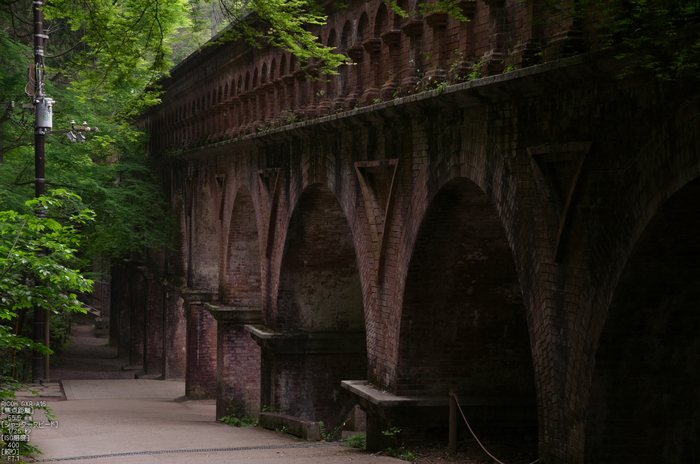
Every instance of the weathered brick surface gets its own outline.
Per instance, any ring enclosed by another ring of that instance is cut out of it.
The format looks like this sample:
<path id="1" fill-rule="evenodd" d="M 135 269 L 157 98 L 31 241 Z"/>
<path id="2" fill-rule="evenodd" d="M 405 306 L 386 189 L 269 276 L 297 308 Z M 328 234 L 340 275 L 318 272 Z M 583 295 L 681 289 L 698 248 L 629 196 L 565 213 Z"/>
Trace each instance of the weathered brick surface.
<path id="1" fill-rule="evenodd" d="M 307 420 L 323 421 L 328 431 L 333 430 L 343 422 L 356 404 L 351 396 L 340 387 L 340 382 L 348 375 L 364 377 L 366 369 L 365 358 L 354 353 L 344 354 L 277 353 L 269 349 L 263 349 L 262 364 L 263 380 L 261 398 L 263 406 L 273 411 Z"/>
<path id="2" fill-rule="evenodd" d="M 163 287 L 157 276 L 145 269 L 147 300 L 145 319 L 145 334 L 148 334 L 144 338 L 144 362 L 143 366 L 146 373 L 152 375 L 162 375 L 163 371 L 164 315 Z"/>
<path id="3" fill-rule="evenodd" d="M 164 185 L 182 223 L 181 247 L 166 258 L 166 275 L 234 303 L 237 297 L 256 302 L 254 269 L 260 268 L 259 300 L 267 329 L 281 333 L 277 346 L 261 339 L 261 367 L 244 378 L 260 377 L 261 404 L 314 420 L 338 421 L 346 406 L 335 398 L 341 380 L 366 379 L 392 393 L 441 398 L 451 387 L 467 398 L 536 400 L 541 462 L 646 462 L 638 453 L 656 453 L 657 462 L 684 462 L 700 453 L 693 421 L 700 403 L 696 393 L 697 338 L 694 334 L 698 279 L 688 238 L 696 236 L 697 188 L 691 182 L 700 177 L 700 133 L 697 86 L 683 82 L 657 82 L 650 76 L 615 77 L 615 63 L 596 54 L 555 61 L 563 56 L 596 45 L 586 28 L 563 17 L 531 22 L 544 14 L 536 2 L 475 2 L 470 24 L 434 17 L 398 19 L 379 2 L 351 3 L 346 11 L 333 12 L 320 36 L 349 53 L 357 63 L 326 82 L 305 80 L 287 54 L 267 49 L 248 55 L 242 43 L 208 48 L 179 66 L 165 82 L 165 102 L 145 117 L 152 134 L 151 153 L 161 158 Z M 216 327 L 196 304 L 188 307 L 187 382 L 216 395 Z M 301 353 L 279 348 L 296 336 L 364 329 L 367 354 Z M 400 98 L 425 88 L 427 78 L 446 73 L 452 84 L 468 68 L 450 58 L 456 47 L 468 59 L 484 59 L 484 74 L 496 74 L 502 60 L 523 67 L 543 56 L 546 64 Z M 115 275 L 130 295 L 145 296 L 144 284 Z M 249 339 L 238 330 L 220 339 L 225 349 Z M 132 339 L 130 351 L 138 355 L 138 327 L 119 325 Z M 292 110 L 302 122 L 276 129 L 289 115 Z M 373 416 L 367 430 L 377 436 L 383 424 Z M 638 440 L 645 426 L 658 442 Z M 255 121 L 266 123 L 269 130 L 254 132 Z M 124 322 L 125 311 L 113 304 L 113 312 Z M 393 100 L 370 106 L 376 99 Z"/>
<path id="4" fill-rule="evenodd" d="M 191 399 L 215 398 L 217 389 L 217 322 L 204 306 L 205 299 L 199 294 L 185 294 L 185 309 L 187 320 L 187 339 L 186 390 L 186 396 Z"/>
<path id="5" fill-rule="evenodd" d="M 225 271 L 221 274 L 223 281 L 220 287 L 223 292 L 219 300 L 225 304 L 239 306 L 261 306 L 261 292 L 260 245 L 251 193 L 243 186 L 238 192 L 231 216 L 227 240 L 222 245 L 228 248 L 225 260 L 221 260 Z"/>
<path id="6" fill-rule="evenodd" d="M 255 417 L 260 410 L 260 381 L 261 349 L 250 337 L 241 324 L 224 324 L 219 321 L 217 345 L 219 348 L 217 356 L 217 418 L 232 415 L 238 417 Z"/>
<path id="7" fill-rule="evenodd" d="M 186 372 L 187 338 L 187 329 L 184 300 L 180 292 L 173 288 L 165 286 L 165 306 L 164 310 L 165 324 L 164 330 L 165 334 L 164 347 L 164 370 L 163 374 L 165 379 L 184 379 Z"/>

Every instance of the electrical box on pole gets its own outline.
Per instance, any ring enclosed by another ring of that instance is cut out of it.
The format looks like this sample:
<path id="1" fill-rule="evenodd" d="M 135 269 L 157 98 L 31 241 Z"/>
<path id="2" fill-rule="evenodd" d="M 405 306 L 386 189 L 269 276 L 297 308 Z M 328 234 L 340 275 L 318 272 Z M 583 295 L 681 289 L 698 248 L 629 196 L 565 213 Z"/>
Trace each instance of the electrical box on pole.
<path id="1" fill-rule="evenodd" d="M 56 102 L 52 99 L 47 97 L 35 100 L 36 116 L 35 123 L 35 127 L 38 131 L 42 131 L 42 134 L 45 135 L 51 131 L 53 126 L 53 104 Z"/>

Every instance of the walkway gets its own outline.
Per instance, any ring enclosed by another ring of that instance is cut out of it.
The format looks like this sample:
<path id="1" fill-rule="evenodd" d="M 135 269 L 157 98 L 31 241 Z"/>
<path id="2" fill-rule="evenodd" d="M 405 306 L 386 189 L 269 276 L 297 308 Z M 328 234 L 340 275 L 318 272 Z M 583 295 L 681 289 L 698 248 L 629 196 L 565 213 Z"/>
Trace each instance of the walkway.
<path id="1" fill-rule="evenodd" d="M 57 383 L 39 389 L 56 416 L 58 428 L 46 427 L 32 431 L 31 443 L 44 451 L 36 462 L 78 462 L 90 464 L 191 463 L 321 464 L 347 462 L 366 464 L 398 463 L 402 461 L 384 456 L 376 456 L 337 444 L 307 443 L 283 434 L 257 428 L 233 428 L 215 421 L 215 404 L 214 400 L 190 401 L 184 397 L 184 382 L 133 379 L 133 373 L 121 371 L 120 366 L 127 363 L 116 358 L 116 350 L 106 345 L 106 340 L 93 337 L 89 326 L 76 326 L 73 344 L 56 363 L 51 372 L 52 379 L 59 379 L 63 388 Z"/>

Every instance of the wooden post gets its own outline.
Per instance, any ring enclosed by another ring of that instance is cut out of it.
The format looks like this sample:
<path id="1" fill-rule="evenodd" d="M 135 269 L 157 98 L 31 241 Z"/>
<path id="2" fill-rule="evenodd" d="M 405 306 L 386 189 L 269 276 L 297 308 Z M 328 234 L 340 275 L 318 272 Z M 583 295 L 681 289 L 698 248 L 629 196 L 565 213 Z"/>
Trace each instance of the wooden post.
<path id="1" fill-rule="evenodd" d="M 448 448 L 449 454 L 454 455 L 457 451 L 457 409 L 456 394 L 456 390 L 450 390 L 450 397 L 449 420 L 449 443 Z"/>

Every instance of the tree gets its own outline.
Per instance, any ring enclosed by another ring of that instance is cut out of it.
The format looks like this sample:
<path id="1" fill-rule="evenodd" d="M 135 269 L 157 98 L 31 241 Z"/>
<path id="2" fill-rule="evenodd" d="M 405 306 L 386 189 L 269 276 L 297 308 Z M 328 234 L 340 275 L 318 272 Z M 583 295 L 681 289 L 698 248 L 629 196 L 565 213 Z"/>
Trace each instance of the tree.
<path id="1" fill-rule="evenodd" d="M 63 190 L 55 190 L 52 194 L 28 201 L 28 208 L 41 210 L 42 214 L 23 214 L 12 210 L 0 211 L 0 354 L 4 362 L 0 365 L 0 384 L 6 377 L 17 375 L 16 352 L 25 349 L 36 349 L 46 352 L 48 348 L 39 346 L 21 334 L 25 314 L 36 306 L 47 309 L 55 313 L 85 311 L 78 299 L 78 294 L 91 291 L 93 282 L 83 276 L 78 267 L 79 261 L 76 254 L 80 241 L 80 231 L 92 221 L 93 213 L 88 209 L 74 210 L 80 198 Z"/>

